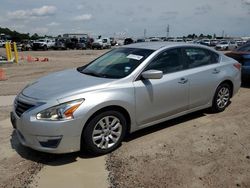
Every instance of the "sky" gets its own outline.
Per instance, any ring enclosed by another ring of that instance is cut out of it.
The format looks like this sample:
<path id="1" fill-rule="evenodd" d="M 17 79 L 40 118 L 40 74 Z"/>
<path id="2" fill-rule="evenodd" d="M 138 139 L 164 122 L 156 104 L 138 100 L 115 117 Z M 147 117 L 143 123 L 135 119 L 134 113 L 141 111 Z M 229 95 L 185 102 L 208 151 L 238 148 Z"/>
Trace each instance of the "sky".
<path id="1" fill-rule="evenodd" d="M 7 27 L 17 31 L 32 34 L 37 33 L 41 35 L 51 35 L 55 36 L 66 33 L 87 33 L 93 36 L 101 35 L 106 36 L 142 37 L 146 30 L 146 36 L 166 36 L 168 24 L 170 29 L 169 36 L 182 36 L 194 33 L 197 34 L 215 34 L 220 37 L 223 33 L 229 36 L 250 36 L 250 0 L 156 0 L 71 0 L 1 0 L 0 5 L 0 27 Z"/>

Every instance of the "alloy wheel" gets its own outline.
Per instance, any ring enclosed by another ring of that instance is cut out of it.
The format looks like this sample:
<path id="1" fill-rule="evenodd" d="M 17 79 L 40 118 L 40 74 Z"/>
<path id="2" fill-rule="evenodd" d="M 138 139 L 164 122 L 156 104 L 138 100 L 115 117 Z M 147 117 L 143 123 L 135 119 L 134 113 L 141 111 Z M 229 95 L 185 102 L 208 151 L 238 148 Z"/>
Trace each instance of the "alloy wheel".
<path id="1" fill-rule="evenodd" d="M 92 140 L 93 142 L 98 148 L 103 149 L 108 149 L 115 145 L 118 141 L 122 134 L 122 126 L 119 119 L 117 117 L 113 116 L 105 116 L 98 121 L 95 126 L 92 135 Z"/>
<path id="2" fill-rule="evenodd" d="M 229 88 L 225 87 L 224 87 L 220 88 L 220 89 L 218 93 L 216 101 L 218 107 L 222 109 L 222 108 L 226 107 L 229 101 L 230 97 L 230 92 Z"/>

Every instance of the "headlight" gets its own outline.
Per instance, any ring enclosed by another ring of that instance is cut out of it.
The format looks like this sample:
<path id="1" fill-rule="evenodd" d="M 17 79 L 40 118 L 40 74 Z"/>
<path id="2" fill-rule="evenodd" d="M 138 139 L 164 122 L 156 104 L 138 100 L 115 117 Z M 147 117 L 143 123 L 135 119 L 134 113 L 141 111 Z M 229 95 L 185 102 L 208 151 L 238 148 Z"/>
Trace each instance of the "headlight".
<path id="1" fill-rule="evenodd" d="M 61 104 L 47 109 L 37 114 L 37 119 L 40 120 L 56 121 L 61 120 L 65 120 L 72 119 L 74 118 L 73 114 L 82 103 L 83 103 L 84 99 L 80 99 L 76 100 Z"/>

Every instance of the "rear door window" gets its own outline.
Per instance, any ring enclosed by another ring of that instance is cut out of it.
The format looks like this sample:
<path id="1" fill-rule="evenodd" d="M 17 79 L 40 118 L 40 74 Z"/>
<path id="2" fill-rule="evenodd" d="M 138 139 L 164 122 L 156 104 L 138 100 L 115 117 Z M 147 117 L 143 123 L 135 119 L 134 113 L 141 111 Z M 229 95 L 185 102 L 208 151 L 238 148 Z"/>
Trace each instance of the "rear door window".
<path id="1" fill-rule="evenodd" d="M 219 55 L 209 50 L 201 48 L 195 48 L 192 47 L 188 48 L 184 48 L 184 56 L 186 60 L 186 62 L 188 66 L 188 68 L 194 68 L 208 65 L 216 63 L 220 62 L 219 61 Z"/>

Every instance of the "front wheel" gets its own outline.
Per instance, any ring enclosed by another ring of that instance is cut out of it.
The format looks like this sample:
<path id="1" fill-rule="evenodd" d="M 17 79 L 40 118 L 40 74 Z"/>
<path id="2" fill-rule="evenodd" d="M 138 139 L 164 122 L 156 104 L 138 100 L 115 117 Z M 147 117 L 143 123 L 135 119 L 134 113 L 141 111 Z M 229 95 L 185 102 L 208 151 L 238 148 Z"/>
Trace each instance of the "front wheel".
<path id="1" fill-rule="evenodd" d="M 117 148 L 119 146 L 125 135 L 127 125 L 126 124 L 126 120 L 124 116 L 124 115 L 119 112 L 115 111 L 107 111 L 99 114 L 92 119 L 90 121 L 86 126 L 86 127 L 83 132 L 82 137 L 82 144 L 84 148 L 85 148 L 92 153 L 97 154 L 105 154 L 110 152 Z"/>
<path id="2" fill-rule="evenodd" d="M 225 110 L 225 109 L 228 105 L 230 101 L 231 93 L 231 87 L 226 83 L 222 83 L 224 84 L 219 85 L 215 93 L 212 106 L 212 111 L 215 112 L 221 112 Z"/>

